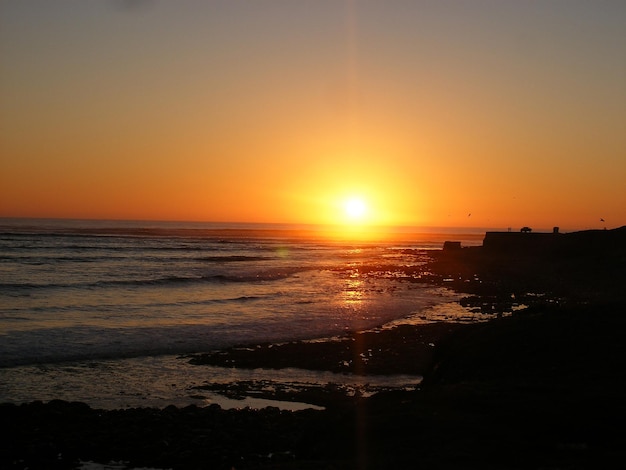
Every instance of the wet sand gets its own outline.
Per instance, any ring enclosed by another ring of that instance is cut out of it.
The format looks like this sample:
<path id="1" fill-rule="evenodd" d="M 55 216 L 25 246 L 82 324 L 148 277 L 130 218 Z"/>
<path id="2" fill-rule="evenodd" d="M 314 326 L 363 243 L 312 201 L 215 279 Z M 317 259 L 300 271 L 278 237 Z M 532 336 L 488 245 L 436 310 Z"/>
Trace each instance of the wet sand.
<path id="1" fill-rule="evenodd" d="M 101 411 L 76 403 L 59 402 L 0 406 L 0 415 L 11 431 L 0 443 L 0 468 L 73 468 L 80 461 L 124 461 L 133 466 L 184 469 L 218 468 L 351 469 L 406 468 L 601 468 L 626 458 L 623 426 L 626 416 L 623 393 L 626 382 L 626 305 L 621 288 L 625 282 L 624 258 L 565 260 L 527 260 L 515 269 L 508 263 L 495 261 L 472 249 L 461 254 L 435 254 L 429 282 L 454 284 L 477 308 L 492 312 L 511 310 L 512 299 L 523 298 L 529 308 L 485 323 L 467 324 L 403 325 L 393 329 L 351 334 L 330 342 L 299 342 L 280 345 L 255 345 L 189 358 L 195 362 L 243 367 L 298 367 L 365 374 L 420 374 L 425 378 L 418 390 L 381 392 L 370 397 L 348 395 L 332 386 L 294 392 L 287 390 L 266 391 L 272 397 L 324 405 L 325 410 L 283 411 L 273 407 L 261 410 L 223 410 L 217 406 Z M 231 393 L 245 393 L 253 384 L 231 384 Z"/>

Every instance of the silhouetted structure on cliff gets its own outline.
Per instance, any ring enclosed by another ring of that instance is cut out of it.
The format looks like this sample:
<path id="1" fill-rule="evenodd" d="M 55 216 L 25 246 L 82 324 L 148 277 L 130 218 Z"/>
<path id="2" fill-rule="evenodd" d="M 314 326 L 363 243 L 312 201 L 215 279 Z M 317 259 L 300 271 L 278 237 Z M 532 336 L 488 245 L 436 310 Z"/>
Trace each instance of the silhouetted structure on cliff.
<path id="1" fill-rule="evenodd" d="M 443 273 L 448 280 L 454 280 L 454 289 L 475 293 L 498 295 L 522 294 L 526 292 L 549 292 L 555 297 L 583 299 L 614 298 L 621 293 L 626 282 L 626 226 L 610 230 L 589 230 L 562 234 L 556 229 L 552 233 L 522 232 L 487 232 L 481 246 L 459 248 L 458 244 L 448 243 L 440 253 L 434 253 L 433 272 Z"/>
<path id="2" fill-rule="evenodd" d="M 565 256 L 570 257 L 580 255 L 590 256 L 597 255 L 624 255 L 626 251 L 626 225 L 620 228 L 609 230 L 590 230 L 567 233 L 560 233 L 557 227 L 550 233 L 540 233 L 528 231 L 518 232 L 487 232 L 483 242 L 483 249 L 485 253 L 501 255 L 530 255 Z"/>

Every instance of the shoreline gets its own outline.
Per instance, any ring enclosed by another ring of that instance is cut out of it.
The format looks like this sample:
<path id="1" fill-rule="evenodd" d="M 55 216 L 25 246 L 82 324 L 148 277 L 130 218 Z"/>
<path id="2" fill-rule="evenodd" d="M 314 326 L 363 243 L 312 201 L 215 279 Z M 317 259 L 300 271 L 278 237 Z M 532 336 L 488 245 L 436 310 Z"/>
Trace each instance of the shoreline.
<path id="1" fill-rule="evenodd" d="M 596 468 L 626 457 L 620 426 L 626 419 L 622 394 L 626 381 L 626 352 L 621 333 L 626 330 L 626 302 L 619 287 L 625 282 L 624 258 L 547 260 L 531 259 L 512 265 L 512 258 L 487 256 L 479 250 L 466 249 L 458 253 L 435 253 L 428 282 L 455 288 L 472 308 L 495 315 L 494 320 L 473 324 L 400 325 L 395 328 L 353 333 L 333 342 L 302 342 L 256 345 L 188 357 L 195 362 L 224 366 L 281 368 L 298 366 L 355 373 L 423 373 L 424 381 L 412 390 L 382 391 L 371 396 L 356 395 L 349 397 L 331 385 L 319 390 L 267 390 L 277 398 L 323 402 L 324 410 L 281 411 L 277 408 L 225 410 L 216 406 L 154 409 L 95 410 L 83 404 L 57 401 L 19 405 L 0 405 L 0 416 L 18 427 L 0 448 L 0 466 L 8 468 L 43 468 L 54 462 L 56 468 L 74 468 L 79 460 L 123 461 L 132 466 L 181 469 L 218 468 L 396 468 L 420 465 L 429 468 Z M 243 395 L 258 383 L 233 383 L 230 392 Z M 526 309 L 511 312 L 514 303 L 525 303 Z"/>
<path id="2" fill-rule="evenodd" d="M 16 423 L 9 439 L 0 446 L 1 468 L 51 468 L 74 468 L 79 460 L 101 462 L 122 461 L 133 467 L 188 469 L 213 468 L 393 468 L 422 465 L 428 468 L 534 468 L 541 462 L 549 468 L 596 468 L 626 456 L 621 439 L 621 424 L 626 417 L 622 393 L 626 380 L 626 351 L 621 339 L 626 323 L 626 302 L 568 307 L 534 307 L 521 313 L 479 324 L 461 325 L 443 337 L 434 350 L 432 366 L 421 384 L 413 390 L 382 391 L 372 396 L 346 396 L 345 391 L 330 384 L 319 389 L 271 390 L 272 398 L 319 403 L 325 410 L 282 411 L 277 408 L 227 410 L 215 405 L 98 411 L 83 404 L 58 401 L 0 406 L 0 416 L 7 422 Z M 231 384 L 229 391 L 234 396 L 247 393 L 258 384 L 244 382 Z M 378 337 L 391 339 L 394 334 L 383 330 Z"/>

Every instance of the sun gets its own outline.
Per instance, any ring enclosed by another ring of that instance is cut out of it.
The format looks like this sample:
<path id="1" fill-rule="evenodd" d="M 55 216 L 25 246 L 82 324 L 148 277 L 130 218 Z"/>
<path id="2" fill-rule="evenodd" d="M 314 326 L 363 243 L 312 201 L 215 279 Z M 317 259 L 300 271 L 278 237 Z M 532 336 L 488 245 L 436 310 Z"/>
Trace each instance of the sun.
<path id="1" fill-rule="evenodd" d="M 359 198 L 351 198 L 346 200 L 344 204 L 344 208 L 345 214 L 348 220 L 353 221 L 362 221 L 366 217 L 368 210 L 367 205 L 363 199 Z"/>

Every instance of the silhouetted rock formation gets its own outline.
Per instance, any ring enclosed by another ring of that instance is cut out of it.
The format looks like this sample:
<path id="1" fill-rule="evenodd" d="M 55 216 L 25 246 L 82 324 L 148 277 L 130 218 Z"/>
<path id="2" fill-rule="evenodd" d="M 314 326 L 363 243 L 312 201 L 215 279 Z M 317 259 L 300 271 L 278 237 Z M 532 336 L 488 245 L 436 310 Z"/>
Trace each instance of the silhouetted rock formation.
<path id="1" fill-rule="evenodd" d="M 443 246 L 443 250 L 446 251 L 453 251 L 462 249 L 461 242 L 457 241 L 445 241 Z"/>
<path id="2" fill-rule="evenodd" d="M 501 255 L 541 255 L 572 256 L 606 254 L 624 254 L 626 250 L 626 226 L 611 230 L 588 230 L 563 234 L 556 229 L 551 233 L 534 233 L 529 231 L 515 232 L 487 232 L 482 246 L 486 252 Z"/>
<path id="3" fill-rule="evenodd" d="M 434 276 L 449 281 L 447 285 L 458 291 L 481 295 L 500 296 L 514 295 L 518 297 L 525 293 L 548 294 L 554 299 L 565 298 L 579 301 L 610 297 L 619 299 L 626 276 L 624 268 L 626 264 L 626 226 L 611 230 L 590 230 L 564 234 L 555 230 L 551 233 L 487 232 L 482 246 L 434 252 L 430 268 Z"/>

